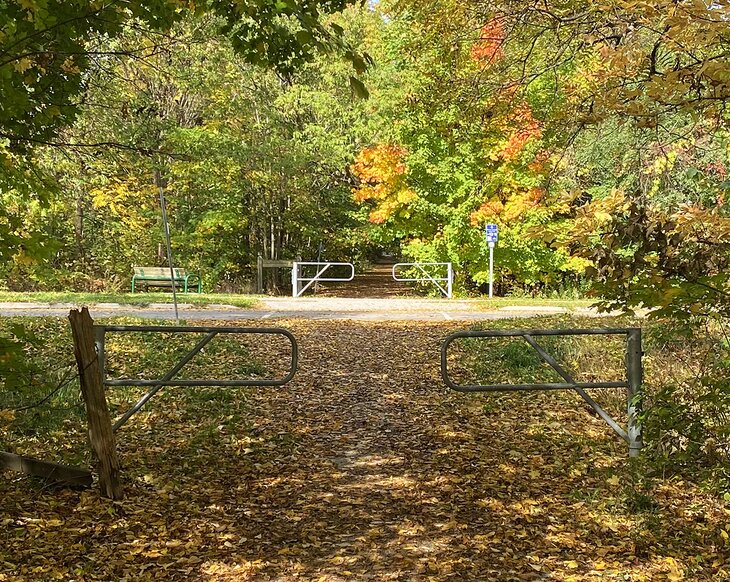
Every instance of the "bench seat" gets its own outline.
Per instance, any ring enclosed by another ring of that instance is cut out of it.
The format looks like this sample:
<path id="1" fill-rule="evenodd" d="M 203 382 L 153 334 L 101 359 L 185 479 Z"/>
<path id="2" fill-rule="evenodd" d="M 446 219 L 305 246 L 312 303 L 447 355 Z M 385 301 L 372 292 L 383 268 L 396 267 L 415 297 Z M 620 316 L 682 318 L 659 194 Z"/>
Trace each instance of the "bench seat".
<path id="1" fill-rule="evenodd" d="M 197 293 L 202 293 L 202 281 L 199 275 L 194 273 L 188 273 L 185 269 L 179 268 L 173 269 L 174 273 L 174 281 L 173 281 L 169 267 L 137 267 L 133 267 L 134 272 L 131 283 L 131 292 L 134 293 L 137 287 L 141 284 L 146 288 L 153 287 L 168 287 L 172 288 L 173 283 L 177 288 L 181 288 L 185 294 L 192 288 L 197 287 Z"/>

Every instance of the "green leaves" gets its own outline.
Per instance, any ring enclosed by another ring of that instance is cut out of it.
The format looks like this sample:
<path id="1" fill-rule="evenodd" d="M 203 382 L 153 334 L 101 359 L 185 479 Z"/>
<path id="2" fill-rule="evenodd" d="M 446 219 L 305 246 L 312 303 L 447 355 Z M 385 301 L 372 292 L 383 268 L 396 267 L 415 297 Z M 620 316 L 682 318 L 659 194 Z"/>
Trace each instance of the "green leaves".
<path id="1" fill-rule="evenodd" d="M 369 92 L 363 82 L 354 76 L 350 76 L 349 79 L 350 87 L 357 98 L 364 99 L 369 98 Z"/>

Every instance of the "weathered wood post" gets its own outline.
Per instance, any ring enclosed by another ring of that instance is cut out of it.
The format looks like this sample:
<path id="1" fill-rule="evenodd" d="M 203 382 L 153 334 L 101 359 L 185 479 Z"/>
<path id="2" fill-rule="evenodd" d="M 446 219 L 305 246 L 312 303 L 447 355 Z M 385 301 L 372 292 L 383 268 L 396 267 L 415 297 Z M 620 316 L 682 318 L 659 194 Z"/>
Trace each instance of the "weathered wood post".
<path id="1" fill-rule="evenodd" d="M 75 355 L 80 377 L 80 385 L 87 412 L 89 440 L 99 465 L 100 490 L 103 495 L 112 499 L 121 499 L 123 495 L 119 474 L 119 464 L 116 452 L 115 441 L 105 395 L 100 362 L 96 351 L 93 321 L 87 308 L 83 307 L 81 311 L 71 310 L 69 316 L 73 335 Z"/>
<path id="2" fill-rule="evenodd" d="M 258 294 L 262 294 L 264 290 L 263 283 L 263 258 L 261 254 L 258 254 L 257 259 L 257 287 L 256 291 Z"/>

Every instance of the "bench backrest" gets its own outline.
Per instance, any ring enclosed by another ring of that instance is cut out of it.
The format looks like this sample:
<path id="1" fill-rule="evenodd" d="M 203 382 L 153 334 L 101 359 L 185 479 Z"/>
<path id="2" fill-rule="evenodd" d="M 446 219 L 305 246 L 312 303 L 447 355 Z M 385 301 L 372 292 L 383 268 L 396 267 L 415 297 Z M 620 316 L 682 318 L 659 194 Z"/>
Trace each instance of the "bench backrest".
<path id="1" fill-rule="evenodd" d="M 141 278 L 145 278 L 166 280 L 170 280 L 170 271 L 169 267 L 138 267 L 134 266 L 134 275 Z M 185 269 L 179 268 L 174 268 L 174 275 L 176 279 L 184 279 L 186 275 Z"/>

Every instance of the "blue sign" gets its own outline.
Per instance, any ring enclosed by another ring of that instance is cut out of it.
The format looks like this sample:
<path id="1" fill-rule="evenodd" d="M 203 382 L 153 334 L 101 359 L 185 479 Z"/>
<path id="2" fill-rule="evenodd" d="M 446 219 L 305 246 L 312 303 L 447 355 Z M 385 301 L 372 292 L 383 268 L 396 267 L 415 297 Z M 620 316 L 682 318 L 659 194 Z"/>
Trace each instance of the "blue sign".
<path id="1" fill-rule="evenodd" d="M 485 229 L 486 242 L 491 243 L 496 243 L 498 240 L 498 224 L 486 224 Z"/>

